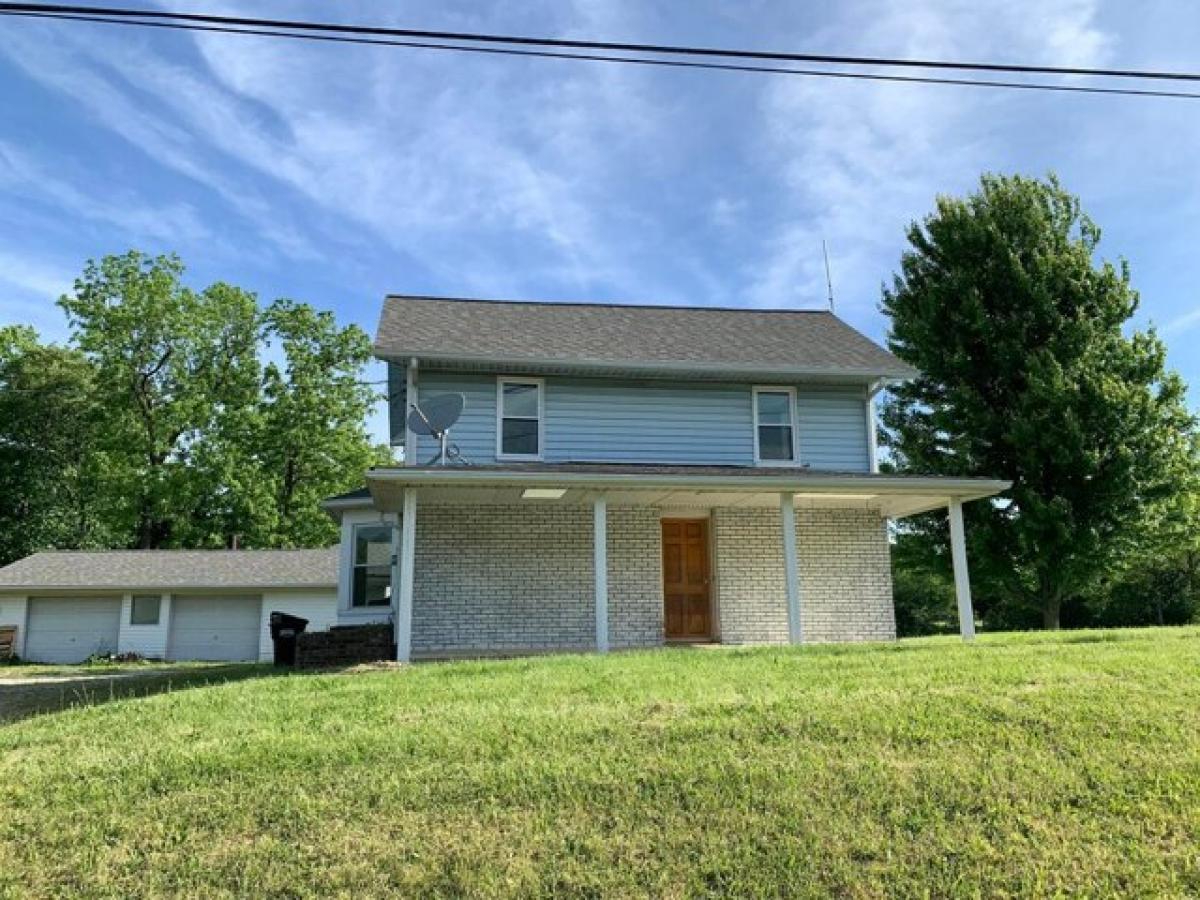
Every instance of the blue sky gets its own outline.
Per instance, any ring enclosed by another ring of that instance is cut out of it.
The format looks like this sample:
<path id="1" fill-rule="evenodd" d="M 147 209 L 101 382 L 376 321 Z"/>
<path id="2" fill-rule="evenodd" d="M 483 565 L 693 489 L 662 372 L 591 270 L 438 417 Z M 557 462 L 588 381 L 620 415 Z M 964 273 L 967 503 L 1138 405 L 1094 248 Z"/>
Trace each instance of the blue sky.
<path id="1" fill-rule="evenodd" d="M 887 329 L 878 309 L 880 286 L 897 268 L 906 223 L 929 212 L 936 193 L 964 193 L 984 170 L 1059 175 L 1103 228 L 1102 256 L 1128 258 L 1143 301 L 1137 324 L 1155 323 L 1200 407 L 1200 177 L 1200 101 L 1145 100 L 683 71 L 290 42 L 255 38 L 2 19 L 0 34 L 0 323 L 32 323 L 48 338 L 65 339 L 67 327 L 54 303 L 88 258 L 135 248 L 182 255 L 197 286 L 220 278 L 255 290 L 264 301 L 283 295 L 308 301 L 373 331 L 381 298 L 388 291 L 493 297 L 775 307 L 823 305 L 825 292 L 821 239 L 829 243 L 839 314 L 878 340 Z M 1188 2 L 780 2 L 698 3 L 550 0 L 540 3 L 219 3 L 191 0 L 188 10 L 387 23 L 410 27 L 880 55 L 983 59 L 1066 65 L 1193 69 L 1200 40 L 1200 7 Z"/>

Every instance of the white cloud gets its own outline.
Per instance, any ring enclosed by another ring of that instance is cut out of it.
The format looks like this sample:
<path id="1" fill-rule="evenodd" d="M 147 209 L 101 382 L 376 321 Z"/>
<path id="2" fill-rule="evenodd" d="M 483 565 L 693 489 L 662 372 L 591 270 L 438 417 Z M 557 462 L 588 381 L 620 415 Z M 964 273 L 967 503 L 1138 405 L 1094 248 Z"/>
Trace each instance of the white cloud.
<path id="1" fill-rule="evenodd" d="M 166 240 L 211 241 L 215 238 L 192 206 L 179 202 L 157 205 L 144 203 L 129 191 L 118 188 L 99 199 L 95 193 L 88 193 L 11 143 L 0 140 L 0 187 L 15 196 L 37 199 L 55 205 L 69 218 L 81 217 L 113 225 L 130 237 Z"/>
<path id="2" fill-rule="evenodd" d="M 66 270 L 33 260 L 14 252 L 0 251 L 0 282 L 17 289 L 26 294 L 43 296 L 53 301 L 73 285 L 74 276 Z"/>
<path id="3" fill-rule="evenodd" d="M 75 274 L 66 267 L 61 267 L 9 250 L 0 250 L 0 324 L 21 324 L 34 326 L 46 338 L 59 341 L 66 336 L 67 329 L 64 316 L 55 303 L 60 296 L 72 288 Z"/>
<path id="4" fill-rule="evenodd" d="M 1178 316 L 1167 323 L 1162 330 L 1164 334 L 1171 335 L 1180 334 L 1200 325 L 1200 307 Z"/>
<path id="5" fill-rule="evenodd" d="M 629 165 L 672 172 L 674 131 L 649 86 L 648 74 L 611 66 L 461 57 L 417 51 L 317 46 L 223 35 L 192 36 L 206 66 L 199 68 L 166 56 L 158 42 L 94 30 L 57 32 L 57 46 L 43 37 L 0 41 L 0 46 L 35 78 L 74 97 L 107 125 L 159 161 L 210 187 L 290 255 L 318 257 L 331 252 L 308 237 L 315 231 L 350 246 L 359 227 L 395 250 L 415 257 L 442 280 L 480 293 L 527 292 L 532 282 L 551 280 L 585 296 L 602 288 L 672 299 L 679 286 L 659 283 L 639 258 L 663 223 L 642 204 L 614 203 Z M 629 10 L 615 4 L 583 3 L 554 9 L 568 28 L 618 33 Z M 264 199 L 284 188 L 321 212 L 295 228 Z M 711 278 L 705 257 L 685 246 L 673 246 L 670 259 L 702 282 Z"/>
<path id="6" fill-rule="evenodd" d="M 34 23 L 22 23 L 23 28 L 0 31 L 0 50 L 36 81 L 73 99 L 99 125 L 113 131 L 160 164 L 174 170 L 207 187 L 248 220 L 278 249 L 295 258 L 315 258 L 318 254 L 310 239 L 279 216 L 251 183 L 231 177 L 204 149 L 204 138 L 158 112 L 128 87 L 132 82 L 146 87 L 157 73 L 138 70 L 138 63 L 150 59 L 134 45 L 113 39 L 104 31 L 43 30 Z M 113 69 L 123 69 L 127 79 L 113 77 Z"/>
<path id="7" fill-rule="evenodd" d="M 1006 142 L 1020 125 L 1008 118 L 1013 97 L 984 89 L 842 82 L 822 79 L 778 78 L 763 87 L 761 106 L 765 139 L 762 164 L 776 167 L 787 190 L 779 216 L 765 238 L 765 257 L 747 267 L 750 302 L 760 305 L 812 305 L 825 295 L 821 240 L 828 239 L 839 309 L 853 320 L 879 322 L 871 313 L 884 275 L 895 267 L 905 225 L 930 209 L 935 194 L 968 189 L 982 171 L 1005 159 Z M 873 3 L 847 8 L 842 18 L 812 38 L 812 45 L 854 54 L 930 58 L 1013 59 L 1072 65 L 1097 64 L 1112 44 L 1093 24 L 1096 3 L 1078 0 L 1049 9 L 1037 2 L 987 4 Z"/>

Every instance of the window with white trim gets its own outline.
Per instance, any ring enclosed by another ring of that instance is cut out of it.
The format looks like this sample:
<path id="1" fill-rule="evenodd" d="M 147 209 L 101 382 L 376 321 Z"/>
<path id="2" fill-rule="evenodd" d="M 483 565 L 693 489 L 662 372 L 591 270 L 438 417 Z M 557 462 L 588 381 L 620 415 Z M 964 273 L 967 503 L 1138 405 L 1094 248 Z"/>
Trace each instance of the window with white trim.
<path id="1" fill-rule="evenodd" d="M 764 464 L 793 464 L 797 459 L 796 444 L 795 389 L 784 387 L 757 387 L 753 389 L 755 434 L 755 461 Z"/>
<path id="2" fill-rule="evenodd" d="M 161 600 L 161 595 L 135 595 L 131 597 L 130 618 L 130 625 L 139 625 L 154 626 L 159 624 L 160 620 Z"/>
<path id="3" fill-rule="evenodd" d="M 389 525 L 377 524 L 354 525 L 351 597 L 351 607 L 356 608 L 387 606 L 391 604 L 391 560 L 392 530 Z"/>
<path id="4" fill-rule="evenodd" d="M 542 457 L 543 429 L 543 397 L 544 387 L 542 379 L 501 377 L 497 381 L 497 458 L 512 460 L 536 460 Z"/>

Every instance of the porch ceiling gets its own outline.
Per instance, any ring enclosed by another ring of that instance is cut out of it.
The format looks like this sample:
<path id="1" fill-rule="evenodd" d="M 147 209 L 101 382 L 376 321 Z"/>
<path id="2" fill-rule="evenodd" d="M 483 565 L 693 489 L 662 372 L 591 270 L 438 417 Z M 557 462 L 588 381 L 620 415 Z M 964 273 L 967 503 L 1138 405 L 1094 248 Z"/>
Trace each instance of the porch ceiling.
<path id="1" fill-rule="evenodd" d="M 603 494 L 611 505 L 650 506 L 661 508 L 778 507 L 781 493 L 792 493 L 798 508 L 862 508 L 875 510 L 883 517 L 898 518 L 947 506 L 951 499 L 965 501 L 990 497 L 1008 488 L 1008 482 L 976 478 L 946 478 L 850 473 L 817 473 L 806 470 L 768 470 L 731 467 L 543 464 L 523 466 L 434 467 L 418 466 L 371 470 L 366 477 L 374 507 L 386 511 L 399 511 L 405 487 L 418 487 L 422 502 L 473 505 L 530 504 L 584 505 Z M 562 489 L 563 495 L 557 499 L 526 499 L 521 495 L 530 487 Z"/>

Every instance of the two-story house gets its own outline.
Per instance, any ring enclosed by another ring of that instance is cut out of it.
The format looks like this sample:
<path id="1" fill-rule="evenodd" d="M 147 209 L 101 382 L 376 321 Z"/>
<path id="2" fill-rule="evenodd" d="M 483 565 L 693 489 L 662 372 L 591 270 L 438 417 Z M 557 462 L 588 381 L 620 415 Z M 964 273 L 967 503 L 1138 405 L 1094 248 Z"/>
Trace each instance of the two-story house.
<path id="1" fill-rule="evenodd" d="M 398 658 L 460 654 L 651 647 L 674 641 L 749 643 L 874 640 L 895 638 L 887 520 L 940 508 L 950 509 L 956 578 L 965 636 L 972 627 L 960 504 L 994 495 L 1008 485 L 992 480 L 878 474 L 872 399 L 888 382 L 913 376 L 909 367 L 828 312 L 512 302 L 392 296 L 384 304 L 374 350 L 388 364 L 392 441 L 404 450 L 404 465 L 368 471 L 366 489 L 326 503 L 342 524 L 337 616 L 340 622 L 394 621 Z M 458 457 L 442 465 L 438 442 L 413 432 L 408 413 L 426 399 L 461 393 L 466 406 L 449 433 Z"/>
<path id="2" fill-rule="evenodd" d="M 961 627 L 966 638 L 973 633 L 961 504 L 1003 491 L 1008 484 L 991 480 L 888 475 L 877 472 L 873 398 L 888 382 L 913 376 L 908 367 L 828 312 L 505 302 L 392 296 L 385 301 L 375 352 L 388 366 L 392 441 L 404 450 L 404 465 L 366 472 L 366 488 L 324 504 L 341 523 L 340 547 L 305 551 L 127 551 L 39 553 L 0 570 L 0 637 L 29 659 L 65 663 L 112 651 L 173 659 L 270 659 L 268 623 L 273 610 L 299 614 L 317 631 L 333 624 L 391 623 L 398 658 L 646 647 L 679 641 L 738 644 L 892 639 L 895 635 L 887 521 L 948 507 Z M 442 466 L 439 441 L 412 432 L 410 411 L 457 394 L 466 402 L 449 435 L 454 459 Z"/>

